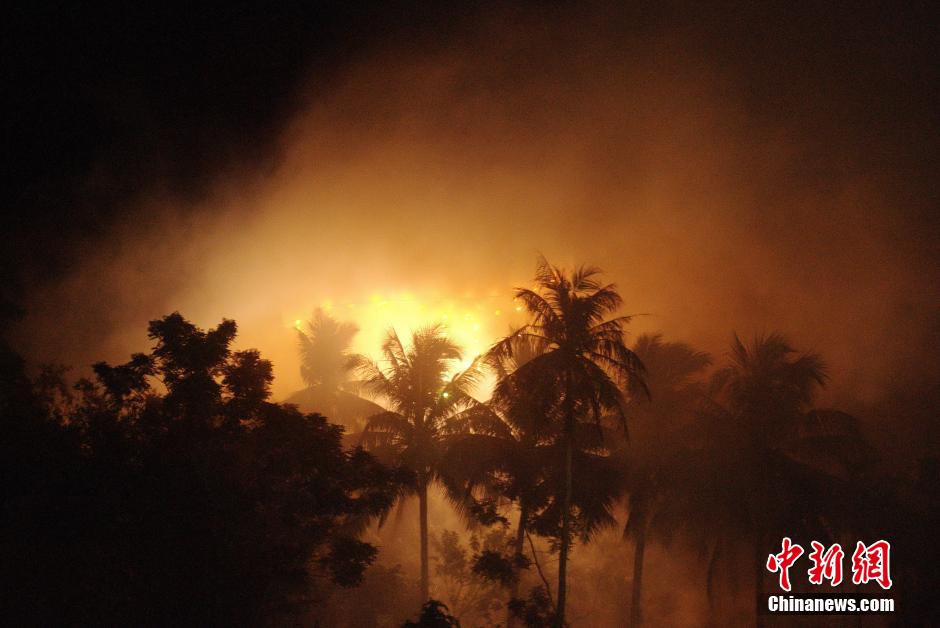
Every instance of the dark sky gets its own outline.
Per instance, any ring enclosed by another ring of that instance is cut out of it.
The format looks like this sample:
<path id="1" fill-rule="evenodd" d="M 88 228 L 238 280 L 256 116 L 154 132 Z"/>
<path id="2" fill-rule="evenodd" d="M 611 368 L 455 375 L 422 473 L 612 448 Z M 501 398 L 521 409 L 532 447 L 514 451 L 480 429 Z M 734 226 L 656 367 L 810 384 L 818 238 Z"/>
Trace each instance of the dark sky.
<path id="1" fill-rule="evenodd" d="M 2 260 L 5 281 L 58 270 L 68 259 L 69 241 L 106 225 L 126 197 L 158 184 L 178 194 L 199 195 L 204 182 L 220 170 L 256 164 L 296 102 L 298 87 L 327 92 L 331 80 L 349 63 L 374 50 L 432 50 L 457 45 L 466 27 L 486 18 L 512 21 L 517 13 L 545 23 L 567 23 L 575 34 L 599 15 L 613 35 L 625 40 L 673 31 L 708 64 L 717 64 L 737 77 L 733 86 L 755 120 L 795 120 L 834 148 L 818 163 L 806 163 L 804 175 L 824 186 L 832 171 L 851 166 L 903 172 L 908 194 L 932 201 L 918 204 L 911 218 L 936 233 L 932 216 L 937 194 L 937 25 L 926 2 L 779 3 L 655 3 L 630 8 L 578 3 L 549 3 L 505 9 L 505 4 L 463 3 L 460 11 L 444 8 L 442 3 L 284 3 L 259 8 L 247 3 L 230 3 L 219 11 L 154 3 L 152 7 L 93 8 L 46 3 L 22 3 L 4 11 L 2 66 L 4 89 L 3 139 L 8 157 L 0 191 L 7 209 L 2 225 L 6 238 Z"/>
<path id="2" fill-rule="evenodd" d="M 199 195 L 206 181 L 220 169 L 259 162 L 283 119 L 291 113 L 298 81 L 309 72 L 325 84 L 346 61 L 387 37 L 445 27 L 451 18 L 429 16 L 416 6 L 408 10 L 390 3 L 276 3 L 265 8 L 235 2 L 218 11 L 165 4 L 84 7 L 54 3 L 23 3 L 4 11 L 2 65 L 4 88 L 3 136 L 8 158 L 2 177 L 2 196 L 7 209 L 2 226 L 7 239 L 2 258 L 4 280 L 21 284 L 35 272 L 41 275 L 60 270 L 69 260 L 69 244 L 72 238 L 93 235 L 110 221 L 126 199 L 151 186 L 167 186 L 174 194 Z"/>

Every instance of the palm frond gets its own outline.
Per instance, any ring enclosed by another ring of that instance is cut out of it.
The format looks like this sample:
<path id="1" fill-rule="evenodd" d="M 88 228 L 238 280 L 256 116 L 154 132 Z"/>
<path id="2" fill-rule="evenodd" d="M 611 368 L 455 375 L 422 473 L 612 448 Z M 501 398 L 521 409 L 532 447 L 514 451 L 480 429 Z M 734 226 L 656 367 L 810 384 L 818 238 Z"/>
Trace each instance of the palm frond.
<path id="1" fill-rule="evenodd" d="M 374 395 L 389 398 L 394 395 L 394 386 L 392 382 L 378 364 L 366 356 L 357 354 L 349 358 L 348 363 L 351 369 L 354 370 L 359 380 L 360 387 L 368 391 Z"/>
<path id="2" fill-rule="evenodd" d="M 414 429 L 414 425 L 405 417 L 395 412 L 385 411 L 371 416 L 366 420 L 365 432 L 379 432 L 391 434 L 401 438 L 408 438 Z"/>
<path id="3" fill-rule="evenodd" d="M 531 289 L 525 288 L 519 288 L 515 294 L 515 298 L 521 302 L 526 309 L 533 317 L 533 324 L 539 326 L 544 326 L 551 327 L 557 325 L 559 321 L 554 304 L 549 301 L 550 297 L 538 293 Z"/>

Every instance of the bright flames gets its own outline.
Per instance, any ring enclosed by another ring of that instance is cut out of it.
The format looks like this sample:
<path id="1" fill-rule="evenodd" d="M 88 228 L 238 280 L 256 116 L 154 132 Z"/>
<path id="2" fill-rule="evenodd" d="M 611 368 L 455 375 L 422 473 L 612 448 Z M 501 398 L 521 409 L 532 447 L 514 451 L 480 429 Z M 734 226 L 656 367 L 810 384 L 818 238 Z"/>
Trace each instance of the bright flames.
<path id="1" fill-rule="evenodd" d="M 354 322 L 360 330 L 354 341 L 353 350 L 380 360 L 380 347 L 388 331 L 393 328 L 407 345 L 410 341 L 411 334 L 419 328 L 438 323 L 443 325 L 445 334 L 462 349 L 463 357 L 460 368 L 468 367 L 475 357 L 487 350 L 495 340 L 507 334 L 510 328 L 522 323 L 521 308 L 508 294 L 495 292 L 480 294 L 469 292 L 460 297 L 424 296 L 420 298 L 411 292 L 403 291 L 394 293 L 374 293 L 363 299 L 355 301 L 336 301 L 328 298 L 316 305 L 338 320 Z M 306 318 L 294 318 L 289 326 L 298 329 L 304 329 Z"/>

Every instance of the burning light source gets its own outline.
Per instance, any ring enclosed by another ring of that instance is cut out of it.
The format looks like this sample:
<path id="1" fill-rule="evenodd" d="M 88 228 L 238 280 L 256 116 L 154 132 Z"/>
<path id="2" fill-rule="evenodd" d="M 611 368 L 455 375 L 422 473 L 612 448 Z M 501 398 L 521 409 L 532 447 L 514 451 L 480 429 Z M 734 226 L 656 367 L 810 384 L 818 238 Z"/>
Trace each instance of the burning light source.
<path id="1" fill-rule="evenodd" d="M 439 324 L 443 325 L 442 334 L 463 349 L 463 359 L 454 366 L 455 370 L 464 369 L 471 365 L 474 358 L 508 330 L 507 323 L 515 322 L 512 317 L 504 317 L 512 298 L 507 294 L 483 296 L 470 292 L 461 297 L 420 297 L 411 292 L 402 291 L 394 294 L 373 292 L 360 301 L 344 300 L 346 307 L 342 312 L 335 309 L 333 299 L 323 299 L 318 305 L 337 319 L 353 322 L 360 328 L 352 349 L 378 360 L 382 359 L 380 349 L 388 331 L 394 329 L 402 340 L 407 344 L 412 333 L 425 326 Z M 301 329 L 305 320 L 298 318 L 293 321 L 293 328 Z M 522 307 L 518 305 L 514 310 L 521 311 Z"/>

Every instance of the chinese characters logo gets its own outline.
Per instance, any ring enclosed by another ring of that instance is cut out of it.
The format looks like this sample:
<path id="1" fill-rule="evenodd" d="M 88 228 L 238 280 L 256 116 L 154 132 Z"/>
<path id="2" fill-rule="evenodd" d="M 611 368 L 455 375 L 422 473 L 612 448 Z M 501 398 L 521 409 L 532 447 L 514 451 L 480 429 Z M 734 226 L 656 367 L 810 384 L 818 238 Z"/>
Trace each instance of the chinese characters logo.
<path id="1" fill-rule="evenodd" d="M 884 540 L 879 540 L 868 546 L 859 540 L 851 557 L 852 583 L 858 585 L 875 582 L 887 591 L 893 585 L 890 574 L 890 543 Z M 812 564 L 808 571 L 809 582 L 814 585 L 820 585 L 827 579 L 832 586 L 838 586 L 843 580 L 843 561 L 845 554 L 840 544 L 836 543 L 827 548 L 820 542 L 813 540 L 811 544 L 812 551 L 807 555 Z M 791 591 L 790 569 L 805 552 L 804 548 L 798 544 L 793 543 L 789 537 L 784 537 L 781 544 L 782 548 L 778 554 L 769 554 L 766 567 L 770 573 L 779 573 L 779 585 L 782 590 Z"/>

